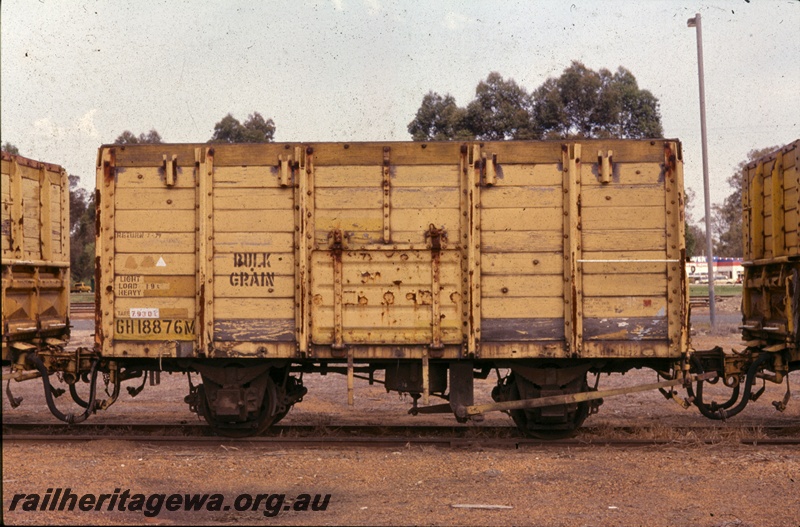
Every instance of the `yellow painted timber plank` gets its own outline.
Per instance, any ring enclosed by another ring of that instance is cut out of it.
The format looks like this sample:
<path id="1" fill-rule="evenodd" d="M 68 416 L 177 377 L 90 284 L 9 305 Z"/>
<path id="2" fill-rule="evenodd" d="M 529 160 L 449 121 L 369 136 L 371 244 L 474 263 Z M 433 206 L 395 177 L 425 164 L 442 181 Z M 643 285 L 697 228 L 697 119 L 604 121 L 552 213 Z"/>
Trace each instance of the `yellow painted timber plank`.
<path id="1" fill-rule="evenodd" d="M 214 233 L 220 233 L 227 232 L 264 233 L 268 232 L 277 233 L 281 232 L 290 233 L 294 232 L 294 216 L 289 208 L 285 210 L 272 210 L 261 212 L 250 210 L 214 210 Z"/>
<path id="2" fill-rule="evenodd" d="M 583 247 L 584 251 L 612 251 L 616 250 L 625 251 L 664 251 L 666 246 L 666 235 L 662 228 L 661 230 L 634 230 L 610 232 L 606 231 L 596 232 L 586 232 L 583 237 Z"/>
<path id="3" fill-rule="evenodd" d="M 665 297 L 661 296 L 626 296 L 622 297 L 584 297 L 584 316 L 597 318 L 604 317 L 612 318 L 660 316 L 666 316 L 666 309 L 667 303 Z"/>
<path id="4" fill-rule="evenodd" d="M 589 231 L 620 231 L 663 228 L 667 219 L 663 202 L 660 207 L 620 206 L 615 208 L 611 211 L 604 207 L 582 207 L 582 229 L 585 233 Z M 631 195 L 631 203 L 637 203 L 636 195 Z"/>
<path id="5" fill-rule="evenodd" d="M 504 298 L 523 297 L 527 298 L 550 297 L 560 297 L 563 293 L 563 276 L 557 275 L 544 275 L 532 276 L 528 275 L 512 276 L 495 276 L 483 274 L 481 279 L 482 293 L 483 298 Z"/>
<path id="6" fill-rule="evenodd" d="M 158 210 L 142 211 L 120 210 L 115 213 L 116 232 L 151 232 L 155 233 L 166 232 L 195 232 L 195 210 Z"/>
<path id="7" fill-rule="evenodd" d="M 495 209 L 483 208 L 482 213 L 482 222 L 481 227 L 485 231 L 557 231 L 563 226 L 563 215 L 559 209 L 555 208 L 548 209 L 532 208 L 511 208 Z"/>
<path id="8" fill-rule="evenodd" d="M 116 170 L 116 189 L 129 188 L 144 189 L 142 188 L 166 189 L 165 178 L 163 170 L 157 167 L 141 167 L 134 166 L 130 167 L 118 167 Z M 195 176 L 193 168 L 183 167 L 179 167 L 175 176 L 175 182 L 173 186 L 170 190 L 185 188 L 195 188 Z"/>
<path id="9" fill-rule="evenodd" d="M 484 210 L 512 208 L 527 208 L 548 209 L 561 208 L 563 199 L 561 186 L 506 186 L 501 183 L 497 185 L 482 189 L 481 203 Z"/>
<path id="10" fill-rule="evenodd" d="M 664 275 L 654 274 L 603 275 L 588 275 L 584 275 L 583 286 L 584 297 L 631 296 L 660 296 L 666 294 L 666 281 Z"/>
<path id="11" fill-rule="evenodd" d="M 556 231 L 511 231 L 507 232 L 499 231 L 482 231 L 481 236 L 483 257 L 488 253 L 502 253 L 529 252 L 534 249 L 541 251 L 561 251 L 563 243 L 563 236 L 560 229 Z"/>
<path id="12" fill-rule="evenodd" d="M 295 305 L 294 298 L 259 298 L 255 299 L 251 298 L 217 298 L 215 304 L 216 313 L 223 314 L 225 319 L 261 319 L 265 318 L 284 319 L 294 319 L 294 311 Z"/>
<path id="13" fill-rule="evenodd" d="M 136 231 L 132 232 L 115 232 L 115 248 L 118 253 L 153 253 L 157 252 L 186 253 L 194 254 L 195 250 L 195 236 L 194 232 L 147 232 Z"/>
<path id="14" fill-rule="evenodd" d="M 484 253 L 482 260 L 482 275 L 558 275 L 559 279 L 563 278 L 563 271 L 564 259 L 561 252 L 544 253 L 532 252 L 524 253 Z"/>
<path id="15" fill-rule="evenodd" d="M 481 301 L 482 317 L 486 319 L 509 318 L 563 318 L 564 312 L 564 302 L 563 298 L 560 294 L 558 297 L 546 298 L 544 297 L 533 300 L 529 298 L 486 298 Z"/>

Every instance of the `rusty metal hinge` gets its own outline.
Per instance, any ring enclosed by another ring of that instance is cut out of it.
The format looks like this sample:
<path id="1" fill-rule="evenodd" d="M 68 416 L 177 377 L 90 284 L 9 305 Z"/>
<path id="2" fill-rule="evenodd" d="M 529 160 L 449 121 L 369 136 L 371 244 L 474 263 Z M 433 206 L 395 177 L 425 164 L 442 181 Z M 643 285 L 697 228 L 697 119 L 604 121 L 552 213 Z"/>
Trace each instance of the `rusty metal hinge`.
<path id="1" fill-rule="evenodd" d="M 447 242 L 447 232 L 443 229 L 445 228 L 439 229 L 434 224 L 430 224 L 428 231 L 425 232 L 425 238 L 430 240 L 430 249 L 433 251 L 438 252 L 442 250 L 442 242 Z"/>
<path id="2" fill-rule="evenodd" d="M 340 255 L 344 249 L 344 245 L 343 241 L 345 236 L 340 229 L 335 229 L 328 233 L 328 239 L 332 240 L 330 246 L 330 250 Z"/>

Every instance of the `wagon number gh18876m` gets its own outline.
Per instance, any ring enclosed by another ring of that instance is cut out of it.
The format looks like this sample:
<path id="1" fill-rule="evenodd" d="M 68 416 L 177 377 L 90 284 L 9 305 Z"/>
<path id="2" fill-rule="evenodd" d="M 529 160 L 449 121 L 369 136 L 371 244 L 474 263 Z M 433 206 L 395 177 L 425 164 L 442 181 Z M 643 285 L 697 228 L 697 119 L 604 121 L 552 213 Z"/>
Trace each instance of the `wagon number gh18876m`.
<path id="1" fill-rule="evenodd" d="M 116 319 L 115 324 L 116 336 L 122 338 L 128 338 L 138 340 L 156 339 L 173 340 L 194 340 L 195 320 L 186 319 Z"/>

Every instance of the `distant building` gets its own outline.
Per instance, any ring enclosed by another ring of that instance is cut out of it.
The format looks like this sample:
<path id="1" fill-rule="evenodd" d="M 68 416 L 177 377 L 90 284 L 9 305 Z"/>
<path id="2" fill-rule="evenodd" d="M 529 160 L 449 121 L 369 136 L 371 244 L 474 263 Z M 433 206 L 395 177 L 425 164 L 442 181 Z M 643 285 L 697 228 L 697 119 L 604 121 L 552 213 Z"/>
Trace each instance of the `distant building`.
<path id="1" fill-rule="evenodd" d="M 713 273 L 715 277 L 715 281 L 726 281 L 738 283 L 742 281 L 744 274 L 744 269 L 742 265 L 743 260 L 739 258 L 713 257 Z M 690 283 L 707 283 L 708 279 L 708 268 L 705 256 L 695 256 L 686 262 L 686 273 Z"/>

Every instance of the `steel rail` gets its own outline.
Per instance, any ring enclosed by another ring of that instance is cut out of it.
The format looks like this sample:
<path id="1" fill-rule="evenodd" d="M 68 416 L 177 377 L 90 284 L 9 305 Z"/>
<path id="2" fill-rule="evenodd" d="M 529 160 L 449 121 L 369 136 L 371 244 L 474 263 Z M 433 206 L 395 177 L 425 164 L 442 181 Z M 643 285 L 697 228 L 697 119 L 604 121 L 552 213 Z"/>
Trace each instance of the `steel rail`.
<path id="1" fill-rule="evenodd" d="M 502 448 L 513 449 L 555 447 L 634 447 L 704 445 L 728 444 L 731 440 L 715 438 L 655 439 L 581 438 L 554 440 L 545 440 L 528 438 L 458 438 L 436 437 L 271 437 L 230 438 L 205 436 L 107 436 L 85 435 L 63 435 L 56 438 L 59 443 L 85 442 L 106 440 L 123 441 L 142 443 L 167 443 L 201 445 L 208 444 L 250 445 L 277 448 L 405 448 L 412 446 L 432 446 L 446 448 Z M 800 446 L 800 438 L 766 438 L 746 437 L 733 440 L 735 443 L 748 446 Z M 21 435 L 3 436 L 5 442 L 39 442 L 52 443 L 56 436 L 39 434 Z"/>

